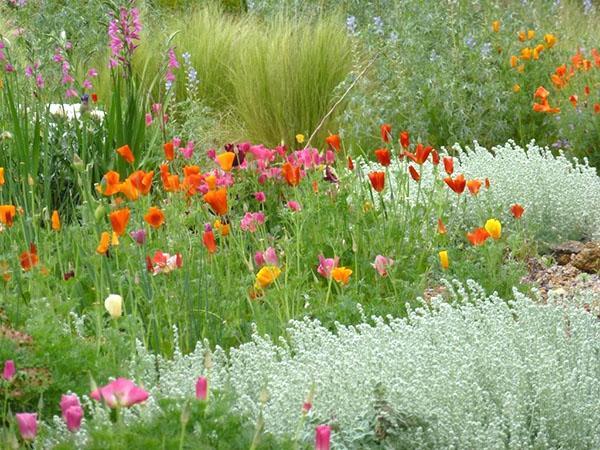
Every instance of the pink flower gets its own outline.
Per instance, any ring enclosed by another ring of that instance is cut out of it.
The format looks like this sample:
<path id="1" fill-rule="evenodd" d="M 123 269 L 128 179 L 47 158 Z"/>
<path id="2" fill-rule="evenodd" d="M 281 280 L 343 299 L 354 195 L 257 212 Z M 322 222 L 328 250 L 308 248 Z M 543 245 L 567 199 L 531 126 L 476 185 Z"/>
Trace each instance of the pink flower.
<path id="1" fill-rule="evenodd" d="M 184 158 L 189 159 L 192 157 L 194 150 L 194 142 L 192 141 L 188 141 L 186 147 L 178 149 L 184 157 Z"/>
<path id="2" fill-rule="evenodd" d="M 212 148 L 207 150 L 207 157 L 212 160 L 215 160 L 216 156 L 216 149 Z"/>
<path id="3" fill-rule="evenodd" d="M 380 276 L 384 277 L 387 276 L 387 269 L 393 265 L 394 261 L 390 258 L 385 257 L 381 255 L 377 255 L 375 258 L 374 263 L 371 264 L 374 269 L 378 272 Z"/>
<path id="4" fill-rule="evenodd" d="M 150 126 L 152 124 L 153 120 L 152 115 L 149 113 L 148 112 L 145 116 L 145 123 L 146 127 Z"/>
<path id="5" fill-rule="evenodd" d="M 330 278 L 332 270 L 338 266 L 339 262 L 339 257 L 331 258 L 326 258 L 322 255 L 319 255 L 319 265 L 316 271 L 321 275 L 326 278 Z"/>
<path id="6" fill-rule="evenodd" d="M 305 414 L 307 414 L 310 410 L 312 407 L 312 403 L 308 402 L 304 402 L 302 408 L 302 412 Z"/>
<path id="7" fill-rule="evenodd" d="M 146 239 L 146 231 L 143 229 L 139 229 L 130 232 L 130 236 L 137 244 L 142 245 L 145 243 Z"/>
<path id="8" fill-rule="evenodd" d="M 151 109 L 154 114 L 158 114 L 161 110 L 162 108 L 162 104 L 158 103 L 153 103 Z M 175 146 L 175 143 L 174 144 Z"/>
<path id="9" fill-rule="evenodd" d="M 335 162 L 335 153 L 331 150 L 327 150 L 325 156 L 325 160 L 326 164 L 331 165 Z"/>
<path id="10" fill-rule="evenodd" d="M 208 390 L 208 381 L 206 377 L 202 376 L 200 376 L 197 381 L 196 384 L 196 398 L 203 401 L 207 400 Z"/>
<path id="11" fill-rule="evenodd" d="M 68 430 L 72 432 L 79 430 L 84 413 L 82 407 L 77 405 L 75 405 L 68 408 L 64 413 L 64 417 Z"/>
<path id="12" fill-rule="evenodd" d="M 81 406 L 78 396 L 75 394 L 63 394 L 61 397 L 60 406 L 62 414 L 62 418 L 66 420 L 65 415 L 66 411 L 71 407 L 76 406 Z"/>
<path id="13" fill-rule="evenodd" d="M 318 425 L 315 430 L 315 450 L 330 450 L 330 441 L 331 427 L 328 425 Z"/>
<path id="14" fill-rule="evenodd" d="M 90 90 L 94 87 L 93 86 L 90 80 L 86 79 L 85 79 L 82 84 L 82 86 L 86 89 Z"/>
<path id="15" fill-rule="evenodd" d="M 255 192 L 254 195 L 255 199 L 260 203 L 264 203 L 266 200 L 266 196 L 264 192 L 262 191 L 258 191 L 260 192 Z"/>
<path id="16" fill-rule="evenodd" d="M 153 258 L 151 262 L 153 263 L 152 270 L 153 274 L 156 275 L 162 273 L 168 273 L 178 268 L 182 267 L 182 257 L 180 253 L 173 255 L 159 251 L 156 251 Z"/>
<path id="17" fill-rule="evenodd" d="M 263 252 L 256 252 L 254 256 L 254 260 L 257 266 L 270 265 L 274 266 L 278 266 L 278 256 L 276 251 L 273 247 L 269 247 Z"/>
<path id="18" fill-rule="evenodd" d="M 37 432 L 37 413 L 18 413 L 15 415 L 19 430 L 21 435 L 23 439 L 27 441 L 34 440 L 36 436 Z"/>
<path id="19" fill-rule="evenodd" d="M 299 212 L 302 209 L 299 203 L 295 201 L 292 200 L 287 202 L 287 207 L 291 210 L 295 212 Z"/>
<path id="20" fill-rule="evenodd" d="M 118 378 L 105 386 L 97 389 L 90 393 L 90 397 L 98 401 L 103 400 L 109 408 L 124 407 L 129 407 L 138 403 L 144 402 L 149 396 L 148 392 L 137 386 L 130 380 L 123 378 Z"/>
<path id="21" fill-rule="evenodd" d="M 261 266 L 265 265 L 266 262 L 264 256 L 264 252 L 258 251 L 257 251 L 254 256 L 254 261 L 256 265 L 260 267 Z"/>
<path id="22" fill-rule="evenodd" d="M 92 78 L 97 76 L 98 74 L 97 70 L 94 68 L 90 68 L 88 71 L 88 77 L 90 77 Z"/>
<path id="23" fill-rule="evenodd" d="M 255 213 L 247 212 L 241 220 L 241 229 L 245 231 L 256 232 L 258 225 L 264 224 L 265 220 L 265 216 L 263 212 L 257 212 Z"/>
<path id="24" fill-rule="evenodd" d="M 15 376 L 16 372 L 16 370 L 15 365 L 13 360 L 6 360 L 4 364 L 3 374 L 3 378 L 6 380 L 10 380 Z"/>

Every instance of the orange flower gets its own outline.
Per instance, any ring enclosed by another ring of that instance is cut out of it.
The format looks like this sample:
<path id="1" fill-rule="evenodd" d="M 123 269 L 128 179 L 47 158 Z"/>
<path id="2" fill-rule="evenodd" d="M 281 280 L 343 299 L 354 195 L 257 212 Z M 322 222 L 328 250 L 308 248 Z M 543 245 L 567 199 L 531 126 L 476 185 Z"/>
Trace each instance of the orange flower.
<path id="1" fill-rule="evenodd" d="M 234 152 L 228 152 L 228 151 L 216 156 L 216 160 L 219 165 L 223 171 L 228 172 L 232 169 L 233 164 L 235 157 L 236 156 Z"/>
<path id="2" fill-rule="evenodd" d="M 452 175 L 454 168 L 453 158 L 450 156 L 445 156 L 443 159 L 444 168 L 446 172 L 448 175 Z"/>
<path id="3" fill-rule="evenodd" d="M 331 276 L 335 281 L 345 285 L 349 283 L 349 279 L 350 275 L 354 272 L 350 269 L 342 266 L 343 267 L 336 267 L 331 270 Z"/>
<path id="4" fill-rule="evenodd" d="M 100 188 L 99 192 L 106 196 L 110 196 L 115 194 L 119 192 L 120 188 L 120 176 L 118 172 L 113 171 L 109 171 L 104 175 L 100 184 Z"/>
<path id="5" fill-rule="evenodd" d="M 135 159 L 133 154 L 128 144 L 118 148 L 116 151 L 125 161 L 131 164 L 133 163 Z"/>
<path id="6" fill-rule="evenodd" d="M 225 188 L 221 188 L 221 189 L 213 191 L 209 191 L 208 193 L 204 194 L 203 198 L 210 206 L 214 212 L 218 215 L 222 215 L 226 214 L 228 209 L 227 200 L 227 191 Z"/>
<path id="7" fill-rule="evenodd" d="M 164 164 L 160 166 L 161 178 L 163 184 L 163 188 L 168 192 L 177 192 L 180 188 L 180 181 L 178 176 L 170 174 L 169 169 L 167 165 Z"/>
<path id="8" fill-rule="evenodd" d="M 576 107 L 578 102 L 578 96 L 574 94 L 569 97 L 569 100 L 573 106 L 574 107 Z"/>
<path id="9" fill-rule="evenodd" d="M 385 173 L 380 171 L 373 171 L 375 172 L 370 172 L 368 175 L 370 182 L 372 186 L 375 191 L 379 192 L 383 191 L 385 183 Z"/>
<path id="10" fill-rule="evenodd" d="M 354 164 L 352 159 L 349 155 L 348 158 L 348 162 L 347 164 L 348 170 L 353 171 L 354 169 Z"/>
<path id="11" fill-rule="evenodd" d="M 473 179 L 466 182 L 466 185 L 472 195 L 477 195 L 482 185 L 482 182 L 476 179 Z"/>
<path id="12" fill-rule="evenodd" d="M 130 178 L 127 178 L 124 182 L 119 185 L 119 191 L 127 197 L 131 201 L 136 201 L 139 197 L 139 192 L 135 186 Z"/>
<path id="13" fill-rule="evenodd" d="M 476 246 L 483 245 L 485 242 L 490 236 L 490 234 L 484 229 L 486 228 L 478 228 L 473 231 L 474 232 L 467 233 L 467 237 L 471 244 Z"/>
<path id="14" fill-rule="evenodd" d="M 510 208 L 512 214 L 516 219 L 520 219 L 523 213 L 524 213 L 524 209 L 522 205 L 518 204 L 513 204 Z"/>
<path id="15" fill-rule="evenodd" d="M 540 112 L 552 114 L 558 113 L 560 112 L 560 108 L 555 107 L 551 107 L 547 99 L 543 99 L 541 103 L 534 103 L 533 106 L 533 110 L 536 112 Z"/>
<path id="16" fill-rule="evenodd" d="M 524 60 L 528 60 L 531 59 L 532 55 L 532 50 L 528 47 L 526 47 L 522 49 L 520 53 L 520 58 Z"/>
<path id="17" fill-rule="evenodd" d="M 13 205 L 0 205 L 0 222 L 8 226 L 6 227 L 11 227 L 14 222 L 14 218 L 16 215 L 16 207 Z"/>
<path id="18" fill-rule="evenodd" d="M 112 228 L 115 233 L 119 236 L 123 235 L 124 233 L 130 218 L 130 212 L 129 208 L 122 209 L 111 212 L 109 216 Z"/>
<path id="19" fill-rule="evenodd" d="M 534 94 L 534 98 L 540 98 L 541 100 L 545 100 L 549 96 L 549 92 L 542 86 L 539 86 L 536 90 Z"/>
<path id="20" fill-rule="evenodd" d="M 522 31 L 519 31 L 518 33 L 518 37 L 519 41 L 524 42 L 527 38 L 526 32 Z"/>
<path id="21" fill-rule="evenodd" d="M 437 229 L 438 233 L 443 235 L 447 233 L 447 230 L 441 218 L 438 218 L 438 224 Z"/>
<path id="22" fill-rule="evenodd" d="M 105 254 L 108 250 L 110 245 L 111 237 L 110 233 L 106 232 L 102 232 L 99 244 L 96 249 L 96 252 L 100 254 Z"/>
<path id="23" fill-rule="evenodd" d="M 409 165 L 408 169 L 410 174 L 414 181 L 419 182 L 420 178 L 420 175 L 414 167 L 415 166 Z"/>
<path id="24" fill-rule="evenodd" d="M 54 210 L 51 217 L 51 226 L 52 230 L 57 231 L 61 230 L 61 224 L 59 214 L 57 210 Z"/>
<path id="25" fill-rule="evenodd" d="M 539 58 L 540 53 L 545 49 L 544 45 L 540 44 L 533 49 L 533 56 L 534 60 L 538 60 Z"/>
<path id="26" fill-rule="evenodd" d="M 496 20 L 492 22 L 492 31 L 496 33 L 498 33 L 500 30 L 500 21 L 498 20 Z"/>
<path id="27" fill-rule="evenodd" d="M 5 184 L 4 169 L 3 167 L 0 167 L 0 186 L 4 185 Z"/>
<path id="28" fill-rule="evenodd" d="M 513 69 L 514 68 L 518 65 L 518 57 L 514 55 L 513 54 L 510 58 L 510 65 Z"/>
<path id="29" fill-rule="evenodd" d="M 165 157 L 168 161 L 172 161 L 174 158 L 174 145 L 172 141 L 167 141 L 163 146 Z"/>
<path id="30" fill-rule="evenodd" d="M 216 189 L 216 176 L 212 174 L 205 177 L 205 181 L 210 191 Z"/>
<path id="31" fill-rule="evenodd" d="M 600 114 L 600 103 L 595 103 L 594 106 L 594 113 L 599 114 Z"/>
<path id="32" fill-rule="evenodd" d="M 534 38 L 535 36 L 535 31 L 530 29 L 530 30 L 527 31 L 527 39 L 530 40 Z"/>
<path id="33" fill-rule="evenodd" d="M 148 213 L 144 216 L 144 220 L 152 227 L 156 229 L 160 227 L 164 223 L 165 217 L 163 212 L 158 208 L 153 206 L 148 209 Z"/>
<path id="34" fill-rule="evenodd" d="M 300 167 L 294 167 L 290 162 L 286 162 L 282 167 L 282 173 L 287 182 L 291 186 L 296 186 L 300 183 L 301 175 L 300 171 Z"/>
<path id="35" fill-rule="evenodd" d="M 388 143 L 390 139 L 391 133 L 392 128 L 391 125 L 386 123 L 387 124 L 382 124 L 380 128 L 381 133 L 381 137 L 384 142 Z"/>
<path id="36" fill-rule="evenodd" d="M 391 158 L 389 150 L 384 148 L 381 148 L 374 151 L 375 155 L 377 159 L 380 164 L 386 167 L 390 165 L 391 163 Z"/>
<path id="37" fill-rule="evenodd" d="M 325 140 L 326 142 L 329 146 L 337 151 L 339 151 L 341 147 L 341 140 L 339 136 L 340 135 L 335 134 L 331 135 L 331 133 Z"/>
<path id="38" fill-rule="evenodd" d="M 486 177 L 484 182 L 486 190 L 487 189 L 491 188 L 490 187 L 490 182 L 489 178 Z"/>
<path id="39" fill-rule="evenodd" d="M 416 150 L 414 154 L 408 151 L 404 151 L 404 155 L 408 157 L 412 160 L 419 165 L 421 165 L 425 163 L 433 149 L 431 146 L 424 147 L 422 144 L 417 144 Z"/>
<path id="40" fill-rule="evenodd" d="M 404 149 L 407 149 L 408 148 L 410 143 L 408 131 L 402 131 L 399 138 L 401 145 Z"/>
<path id="41" fill-rule="evenodd" d="M 452 179 L 453 178 L 449 177 L 444 178 L 444 182 L 456 193 L 458 194 L 462 194 L 464 190 L 466 185 L 466 181 L 463 174 L 459 174 L 456 178 Z"/>
<path id="42" fill-rule="evenodd" d="M 39 263 L 39 259 L 37 253 L 37 247 L 31 242 L 29 251 L 25 251 L 21 253 L 20 258 L 20 264 L 24 271 L 28 271 Z"/>
<path id="43" fill-rule="evenodd" d="M 212 230 L 209 225 L 207 225 L 203 234 L 202 238 L 204 246 L 205 246 L 210 254 L 212 254 L 216 252 L 217 248 L 213 231 Z"/>
<path id="44" fill-rule="evenodd" d="M 431 151 L 432 163 L 432 164 L 436 166 L 439 165 L 440 159 L 439 153 L 435 150 L 435 149 Z"/>
<path id="45" fill-rule="evenodd" d="M 147 172 L 147 173 L 142 170 L 138 170 L 131 174 L 128 178 L 131 182 L 134 187 L 143 195 L 148 195 L 150 191 L 154 174 L 154 171 Z"/>
<path id="46" fill-rule="evenodd" d="M 552 34 L 545 34 L 544 36 L 544 40 L 548 48 L 552 48 L 556 43 L 557 42 L 557 38 Z"/>
<path id="47" fill-rule="evenodd" d="M 213 227 L 220 232 L 221 236 L 225 237 L 229 235 L 230 231 L 230 227 L 229 223 L 224 223 L 217 219 L 213 224 Z"/>

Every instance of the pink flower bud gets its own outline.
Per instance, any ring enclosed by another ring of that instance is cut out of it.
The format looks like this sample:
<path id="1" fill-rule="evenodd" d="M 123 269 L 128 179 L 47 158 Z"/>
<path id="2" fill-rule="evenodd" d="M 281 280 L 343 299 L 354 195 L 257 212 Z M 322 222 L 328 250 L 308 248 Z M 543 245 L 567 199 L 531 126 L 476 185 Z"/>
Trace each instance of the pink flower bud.
<path id="1" fill-rule="evenodd" d="M 200 376 L 197 381 L 196 384 L 196 398 L 200 400 L 205 401 L 207 400 L 208 392 L 208 381 L 206 377 L 202 376 Z"/>
<path id="2" fill-rule="evenodd" d="M 330 441 L 331 427 L 328 425 L 320 425 L 316 427 L 315 434 L 315 450 L 330 450 Z"/>
<path id="3" fill-rule="evenodd" d="M 81 406 L 75 405 L 70 407 L 64 412 L 64 416 L 68 430 L 72 432 L 77 430 L 81 427 L 81 423 L 83 416 L 83 410 Z"/>
<path id="4" fill-rule="evenodd" d="M 20 433 L 23 439 L 27 441 L 34 440 L 37 434 L 37 413 L 18 413 L 15 415 L 18 426 Z"/>
<path id="5" fill-rule="evenodd" d="M 16 370 L 15 365 L 13 360 L 8 360 L 4 362 L 3 377 L 6 380 L 11 380 L 14 376 L 16 372 Z"/>

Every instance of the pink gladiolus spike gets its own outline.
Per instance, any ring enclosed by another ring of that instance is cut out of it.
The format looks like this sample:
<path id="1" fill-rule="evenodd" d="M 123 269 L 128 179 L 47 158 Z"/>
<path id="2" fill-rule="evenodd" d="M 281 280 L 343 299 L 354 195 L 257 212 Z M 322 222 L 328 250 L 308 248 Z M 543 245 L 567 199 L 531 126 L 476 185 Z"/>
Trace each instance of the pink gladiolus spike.
<path id="1" fill-rule="evenodd" d="M 144 402 L 149 396 L 148 392 L 137 386 L 130 380 L 123 378 L 117 378 L 117 379 L 109 383 L 105 386 L 94 390 L 90 395 L 90 397 L 98 401 L 104 401 L 111 409 L 119 406 L 124 407 L 129 407 L 135 404 Z"/>
<path id="2" fill-rule="evenodd" d="M 207 400 L 208 392 L 208 381 L 206 377 L 202 376 L 200 376 L 197 381 L 196 384 L 196 398 L 200 400 L 205 401 Z"/>
<path id="3" fill-rule="evenodd" d="M 68 430 L 72 432 L 77 430 L 81 427 L 81 423 L 84 413 L 82 407 L 77 405 L 75 405 L 68 408 L 64 413 L 64 417 Z"/>
<path id="4" fill-rule="evenodd" d="M 21 436 L 25 441 L 30 441 L 34 440 L 37 434 L 37 413 L 17 413 L 15 416 Z"/>
<path id="5" fill-rule="evenodd" d="M 4 362 L 3 377 L 6 380 L 11 380 L 14 376 L 16 372 L 16 370 L 15 365 L 13 360 L 8 360 Z"/>
<path id="6" fill-rule="evenodd" d="M 315 450 L 330 450 L 330 443 L 331 427 L 328 425 L 320 425 L 316 427 L 315 434 Z"/>

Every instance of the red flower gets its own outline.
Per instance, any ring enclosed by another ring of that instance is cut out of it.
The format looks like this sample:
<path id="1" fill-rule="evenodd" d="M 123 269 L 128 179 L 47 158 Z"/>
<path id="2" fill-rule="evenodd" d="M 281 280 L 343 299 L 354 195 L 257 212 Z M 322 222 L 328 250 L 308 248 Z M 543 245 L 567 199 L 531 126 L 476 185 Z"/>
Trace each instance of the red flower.
<path id="1" fill-rule="evenodd" d="M 385 173 L 379 171 L 369 172 L 368 176 L 372 186 L 375 191 L 379 192 L 383 191 L 385 183 Z"/>
<path id="2" fill-rule="evenodd" d="M 466 182 L 466 185 L 472 195 L 477 195 L 482 185 L 482 182 L 476 179 L 473 179 Z"/>
<path id="3" fill-rule="evenodd" d="M 170 161 L 174 159 L 174 145 L 172 141 L 168 141 L 170 142 L 166 142 L 163 146 L 165 157 L 168 161 Z"/>
<path id="4" fill-rule="evenodd" d="M 489 189 L 490 187 L 490 183 L 489 178 L 486 177 L 484 182 L 485 184 L 486 189 Z"/>
<path id="5" fill-rule="evenodd" d="M 391 134 L 391 130 L 392 128 L 390 124 L 382 124 L 380 128 L 382 140 L 387 143 L 390 139 Z"/>
<path id="6" fill-rule="evenodd" d="M 406 151 L 404 152 L 405 156 L 409 157 L 411 159 L 416 163 L 420 165 L 424 164 L 424 162 L 428 159 L 429 155 L 433 149 L 433 148 L 429 146 L 425 147 L 421 144 L 417 144 L 416 151 L 414 154 L 410 152 Z"/>
<path id="7" fill-rule="evenodd" d="M 400 137 L 399 137 L 401 145 L 404 149 L 407 149 L 409 146 L 409 135 L 408 131 L 403 131 L 400 133 Z"/>
<path id="8" fill-rule="evenodd" d="M 203 243 L 204 245 L 207 249 L 210 254 L 216 253 L 217 247 L 212 227 L 208 224 L 205 225 L 205 230 L 202 237 Z"/>
<path id="9" fill-rule="evenodd" d="M 30 246 L 29 251 L 25 251 L 21 253 L 20 258 L 20 264 L 24 271 L 28 271 L 32 268 L 38 264 L 39 260 L 37 252 L 37 248 L 35 244 L 31 242 Z"/>
<path id="10" fill-rule="evenodd" d="M 93 103 L 97 103 L 98 99 L 98 97 L 96 93 L 92 93 L 91 96 L 92 101 Z"/>
<path id="11" fill-rule="evenodd" d="M 341 140 L 339 136 L 340 135 L 334 134 L 333 135 L 329 135 L 325 140 L 326 142 L 329 146 L 337 151 L 339 151 L 341 147 Z"/>
<path id="12" fill-rule="evenodd" d="M 353 171 L 354 169 L 354 164 L 352 159 L 349 155 L 348 158 L 348 164 L 347 166 L 350 171 Z"/>
<path id="13" fill-rule="evenodd" d="M 300 182 L 301 176 L 300 171 L 300 167 L 294 167 L 290 162 L 286 162 L 282 167 L 282 173 L 287 182 L 291 186 L 297 186 Z"/>
<path id="14" fill-rule="evenodd" d="M 432 161 L 433 165 L 437 166 L 440 162 L 440 157 L 438 152 L 434 149 L 431 153 L 432 157 Z"/>
<path id="15" fill-rule="evenodd" d="M 227 198 L 227 191 L 224 187 L 220 189 L 215 191 L 210 191 L 204 194 L 203 198 L 210 206 L 214 212 L 218 215 L 222 215 L 226 214 L 228 209 Z"/>
<path id="16" fill-rule="evenodd" d="M 474 232 L 467 233 L 467 237 L 471 244 L 476 246 L 484 244 L 486 240 L 490 237 L 490 234 L 484 229 L 486 228 L 478 228 L 473 231 Z"/>
<path id="17" fill-rule="evenodd" d="M 384 148 L 381 148 L 374 151 L 375 155 L 380 164 L 386 167 L 390 165 L 391 161 L 390 151 Z"/>
<path id="18" fill-rule="evenodd" d="M 408 169 L 410 174 L 414 181 L 419 182 L 420 178 L 420 175 L 412 165 L 409 165 Z"/>
<path id="19" fill-rule="evenodd" d="M 444 182 L 456 193 L 458 194 L 462 194 L 464 190 L 466 185 L 466 181 L 464 177 L 465 176 L 461 174 L 456 177 L 457 178 L 451 179 L 453 178 L 449 177 L 444 178 Z"/>
<path id="20" fill-rule="evenodd" d="M 443 162 L 445 170 L 448 175 L 452 175 L 454 168 L 453 158 L 449 156 L 445 156 L 443 159 Z"/>
<path id="21" fill-rule="evenodd" d="M 524 208 L 522 205 L 518 204 L 513 204 L 510 208 L 512 214 L 516 219 L 520 219 L 522 215 L 524 212 Z"/>

